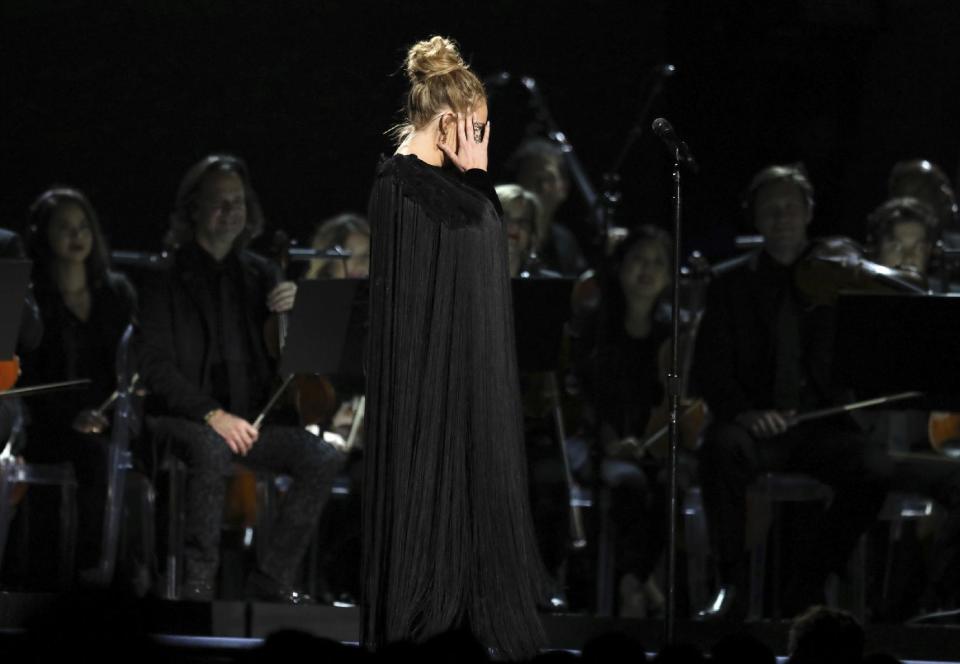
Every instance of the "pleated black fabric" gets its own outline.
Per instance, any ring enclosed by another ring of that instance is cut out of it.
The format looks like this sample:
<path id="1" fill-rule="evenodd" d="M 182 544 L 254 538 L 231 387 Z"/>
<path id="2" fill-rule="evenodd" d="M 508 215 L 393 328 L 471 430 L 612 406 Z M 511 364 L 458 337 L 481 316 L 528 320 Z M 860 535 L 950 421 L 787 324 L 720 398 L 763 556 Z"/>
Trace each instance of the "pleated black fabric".
<path id="1" fill-rule="evenodd" d="M 505 230 L 490 200 L 452 173 L 426 164 L 414 156 L 397 155 L 382 162 L 370 197 L 369 216 L 372 225 L 370 329 L 367 374 L 368 410 L 363 504 L 364 584 L 363 641 L 374 647 L 397 640 L 419 641 L 452 628 L 467 628 L 485 645 L 507 659 L 533 656 L 544 638 L 535 606 L 548 587 L 533 535 L 528 498 Z"/>

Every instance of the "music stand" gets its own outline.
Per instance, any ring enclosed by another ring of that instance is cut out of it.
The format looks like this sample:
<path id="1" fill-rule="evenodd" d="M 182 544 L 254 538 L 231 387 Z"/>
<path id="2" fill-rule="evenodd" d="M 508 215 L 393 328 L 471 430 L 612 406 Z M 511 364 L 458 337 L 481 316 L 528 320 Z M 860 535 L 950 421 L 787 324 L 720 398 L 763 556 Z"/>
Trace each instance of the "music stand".
<path id="1" fill-rule="evenodd" d="M 915 390 L 926 394 L 922 399 L 905 402 L 902 407 L 914 409 L 940 409 L 955 410 L 960 404 L 960 353 L 956 353 L 957 333 L 960 328 L 960 295 L 871 294 L 841 293 L 837 306 L 837 335 L 835 340 L 833 370 L 838 384 L 851 388 L 864 397 Z"/>
<path id="2" fill-rule="evenodd" d="M 27 260 L 13 259 L 1 259 L 0 264 L 0 361 L 11 360 L 15 354 L 22 314 L 30 279 L 31 262 Z"/>
<path id="3" fill-rule="evenodd" d="M 281 374 L 313 374 L 358 380 L 363 380 L 363 351 L 368 320 L 369 289 L 367 279 L 310 279 L 300 282 L 280 365 Z"/>
<path id="4" fill-rule="evenodd" d="M 514 278 L 512 282 L 515 333 L 519 371 L 523 373 L 546 373 L 549 381 L 552 412 L 565 478 L 569 493 L 570 527 L 571 545 L 574 550 L 583 549 L 587 543 L 581 515 L 579 509 L 583 502 L 581 489 L 573 478 L 568 455 L 559 388 L 556 374 L 559 369 L 564 328 L 570 317 L 573 280 L 561 278 Z"/>
<path id="5" fill-rule="evenodd" d="M 280 362 L 280 374 L 285 378 L 283 386 L 275 393 L 254 424 L 258 428 L 293 376 L 300 374 L 316 374 L 353 384 L 364 384 L 363 360 L 368 321 L 369 288 L 367 279 L 307 279 L 299 283 Z"/>

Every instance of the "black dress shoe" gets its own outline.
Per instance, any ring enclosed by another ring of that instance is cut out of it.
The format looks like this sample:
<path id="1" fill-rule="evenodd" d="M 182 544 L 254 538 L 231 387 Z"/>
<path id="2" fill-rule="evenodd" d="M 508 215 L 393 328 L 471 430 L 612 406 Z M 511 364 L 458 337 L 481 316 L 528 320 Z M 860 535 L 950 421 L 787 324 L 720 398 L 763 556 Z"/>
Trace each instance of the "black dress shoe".
<path id="1" fill-rule="evenodd" d="M 721 586 L 707 606 L 696 614 L 696 619 L 704 621 L 721 620 L 736 622 L 742 622 L 746 619 L 747 609 L 745 599 L 737 586 Z"/>
<path id="2" fill-rule="evenodd" d="M 315 602 L 310 596 L 276 580 L 260 571 L 255 571 L 248 577 L 245 590 L 248 599 L 295 605 L 314 604 Z"/>

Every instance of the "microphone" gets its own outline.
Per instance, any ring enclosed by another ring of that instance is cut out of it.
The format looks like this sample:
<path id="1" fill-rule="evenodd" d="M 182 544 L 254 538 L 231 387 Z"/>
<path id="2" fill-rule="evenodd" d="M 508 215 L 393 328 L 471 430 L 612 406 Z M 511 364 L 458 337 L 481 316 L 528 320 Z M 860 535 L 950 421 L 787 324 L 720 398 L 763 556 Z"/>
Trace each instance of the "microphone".
<path id="1" fill-rule="evenodd" d="M 676 74 L 676 67 L 672 64 L 666 63 L 662 63 L 656 65 L 652 67 L 652 71 L 656 74 L 664 78 L 668 78 Z"/>
<path id="2" fill-rule="evenodd" d="M 652 128 L 655 134 L 661 139 L 678 162 L 687 165 L 693 172 L 697 172 L 699 168 L 687 144 L 677 136 L 672 126 L 666 119 L 661 117 L 654 120 L 652 124 Z"/>
<path id="3" fill-rule="evenodd" d="M 525 76 L 521 78 L 521 84 L 531 92 L 535 94 L 538 93 L 538 86 L 536 80 L 529 76 Z"/>
<path id="4" fill-rule="evenodd" d="M 501 87 L 510 83 L 513 78 L 509 72 L 505 71 L 502 71 L 497 73 L 484 77 L 482 81 L 485 87 Z"/>

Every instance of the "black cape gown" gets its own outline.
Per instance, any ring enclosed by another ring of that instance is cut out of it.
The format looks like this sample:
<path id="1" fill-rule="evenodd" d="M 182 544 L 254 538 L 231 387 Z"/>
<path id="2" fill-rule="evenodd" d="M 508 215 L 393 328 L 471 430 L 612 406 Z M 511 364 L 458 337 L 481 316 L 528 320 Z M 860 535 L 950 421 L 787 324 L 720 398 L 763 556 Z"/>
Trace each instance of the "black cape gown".
<path id="1" fill-rule="evenodd" d="M 544 639 L 536 608 L 548 587 L 534 537 L 529 506 L 505 229 L 490 199 L 458 174 L 426 164 L 413 155 L 396 155 L 381 162 L 368 205 L 371 225 L 370 324 L 367 371 L 368 418 L 366 422 L 363 515 L 363 641 L 374 648 L 392 641 L 419 641 L 450 629 L 469 629 L 484 645 L 509 658 L 532 656 Z"/>

